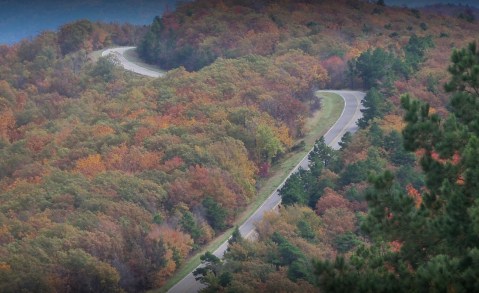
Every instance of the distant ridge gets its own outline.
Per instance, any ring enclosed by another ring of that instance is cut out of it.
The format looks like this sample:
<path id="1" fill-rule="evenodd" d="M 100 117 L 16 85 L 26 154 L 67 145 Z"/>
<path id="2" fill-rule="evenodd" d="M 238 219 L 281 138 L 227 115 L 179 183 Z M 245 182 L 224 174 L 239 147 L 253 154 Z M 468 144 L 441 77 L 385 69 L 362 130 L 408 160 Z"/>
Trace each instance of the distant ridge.
<path id="1" fill-rule="evenodd" d="M 389 6 L 404 6 L 418 8 L 420 7 L 433 6 L 437 4 L 440 5 L 449 5 L 447 4 L 456 5 L 469 6 L 479 8 L 479 1 L 475 0 L 417 0 L 413 1 L 409 0 L 385 0 L 385 4 Z"/>
<path id="2" fill-rule="evenodd" d="M 126 22 L 137 25 L 143 25 L 150 24 L 153 18 L 158 15 L 162 15 L 165 10 L 174 10 L 179 1 L 175 0 L 120 0 L 116 1 L 108 0 L 74 0 L 70 1 L 54 0 L 46 0 L 42 1 L 32 0 L 25 0 L 21 1 L 13 0 L 0 0 L 0 44 L 12 44 L 26 38 L 34 36 L 45 30 L 56 30 L 60 25 L 80 19 L 87 19 L 93 21 L 112 22 L 125 23 Z"/>
<path id="3" fill-rule="evenodd" d="M 430 5 L 418 8 L 418 9 L 422 11 L 427 12 L 443 15 L 462 18 L 466 18 L 470 15 L 474 16 L 475 21 L 479 21 L 479 8 L 473 6 L 457 4 L 437 4 L 433 5 Z"/>

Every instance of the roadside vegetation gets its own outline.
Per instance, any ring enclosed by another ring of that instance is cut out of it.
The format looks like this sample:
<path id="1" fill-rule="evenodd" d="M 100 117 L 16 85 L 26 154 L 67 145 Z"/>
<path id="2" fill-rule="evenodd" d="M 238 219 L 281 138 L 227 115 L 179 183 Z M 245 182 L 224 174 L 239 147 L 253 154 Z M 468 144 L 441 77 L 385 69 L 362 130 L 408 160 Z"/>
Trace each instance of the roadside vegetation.
<path id="1" fill-rule="evenodd" d="M 148 29 L 78 21 L 11 46 L 0 46 L 0 292 L 51 291 L 137 292 L 163 287 L 190 258 L 237 224 L 264 195 L 270 193 L 269 185 L 280 181 L 304 148 L 331 123 L 312 116 L 319 110 L 330 111 L 314 93 L 319 88 L 363 89 L 367 92 L 359 133 L 343 137 L 340 151 L 329 149 L 320 139 L 311 157 L 314 165 L 292 177 L 281 192 L 285 203 L 278 213 L 271 212 L 258 226 L 258 239 L 254 243 L 235 236 L 224 263 L 209 256 L 202 257 L 207 267 L 196 275 L 208 286 L 205 291 L 245 292 L 272 291 L 343 291 L 355 286 L 365 291 L 413 291 L 421 286 L 468 292 L 476 271 L 476 178 L 477 50 L 473 42 L 478 30 L 477 22 L 466 19 L 360 1 L 338 0 L 333 6 L 324 1 L 271 1 L 199 0 L 156 19 Z M 140 56 L 170 71 L 161 79 L 151 79 L 123 71 L 104 58 L 90 62 L 88 53 L 114 45 L 139 45 Z M 307 121 L 320 121 L 322 129 Z"/>

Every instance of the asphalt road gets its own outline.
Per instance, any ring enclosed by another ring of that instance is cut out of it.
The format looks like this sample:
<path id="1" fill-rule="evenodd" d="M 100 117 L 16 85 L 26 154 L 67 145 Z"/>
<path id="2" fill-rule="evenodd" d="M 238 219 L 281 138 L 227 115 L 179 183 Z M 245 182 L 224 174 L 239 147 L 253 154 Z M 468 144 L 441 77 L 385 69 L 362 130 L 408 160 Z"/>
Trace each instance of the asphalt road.
<path id="1" fill-rule="evenodd" d="M 113 48 L 103 51 L 101 55 L 104 56 L 112 55 L 116 57 L 119 62 L 124 69 L 143 75 L 156 78 L 164 76 L 164 72 L 160 72 L 141 66 L 141 63 L 134 63 L 128 60 L 125 56 L 126 51 L 133 50 L 137 47 L 116 47 L 118 48 Z"/>
<path id="2" fill-rule="evenodd" d="M 326 144 L 336 149 L 340 148 L 338 144 L 342 137 L 347 132 L 355 132 L 358 128 L 356 124 L 357 120 L 361 118 L 361 100 L 366 96 L 364 92 L 343 90 L 339 91 L 331 90 L 324 90 L 318 92 L 326 92 L 335 93 L 341 96 L 345 103 L 344 108 L 340 117 L 324 136 Z M 262 219 L 265 212 L 270 211 L 280 205 L 281 199 L 278 192 L 282 187 L 289 176 L 297 171 L 301 166 L 304 170 L 308 168 L 308 154 L 295 167 L 288 176 L 266 200 L 239 228 L 243 237 L 250 238 L 255 230 L 255 224 Z M 106 50 L 102 52 L 102 56 L 113 54 L 125 69 L 143 75 L 153 77 L 160 77 L 164 75 L 162 72 L 155 71 L 141 66 L 137 63 L 130 62 L 124 55 L 126 51 L 134 49 L 136 47 L 120 47 Z M 188 274 L 167 292 L 174 293 L 198 292 L 204 285 L 196 281 L 192 273 Z M 215 256 L 222 258 L 228 246 L 227 240 L 218 249 L 213 252 Z"/>
<path id="3" fill-rule="evenodd" d="M 361 101 L 364 97 L 365 93 L 357 91 L 348 91 L 344 90 L 340 91 L 325 90 L 319 92 L 326 92 L 335 93 L 341 96 L 345 102 L 345 106 L 340 117 L 324 136 L 326 144 L 336 149 L 340 148 L 338 144 L 342 137 L 347 132 L 355 132 L 358 128 L 355 122 L 363 116 L 360 111 L 361 107 Z M 281 200 L 278 192 L 282 187 L 287 179 L 287 177 L 266 200 L 239 228 L 241 233 L 244 238 L 250 238 L 255 230 L 255 223 L 259 222 L 263 217 L 264 213 L 273 209 L 280 204 Z M 204 286 L 196 280 L 191 272 L 167 292 L 172 293 L 197 292 Z M 296 172 L 301 166 L 304 170 L 308 168 L 308 155 L 306 155 L 296 166 L 288 176 Z M 227 248 L 228 244 L 226 240 L 217 250 L 212 253 L 217 257 L 222 258 Z"/>

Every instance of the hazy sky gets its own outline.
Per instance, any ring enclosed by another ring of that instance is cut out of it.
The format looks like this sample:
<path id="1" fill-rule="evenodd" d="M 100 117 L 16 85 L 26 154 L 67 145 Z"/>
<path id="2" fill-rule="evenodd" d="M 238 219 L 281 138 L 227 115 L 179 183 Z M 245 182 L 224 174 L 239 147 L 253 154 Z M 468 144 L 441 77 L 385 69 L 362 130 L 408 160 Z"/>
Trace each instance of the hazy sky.
<path id="1" fill-rule="evenodd" d="M 85 18 L 95 21 L 99 20 L 107 22 L 129 22 L 135 24 L 150 24 L 155 16 L 161 14 L 165 8 L 173 9 L 177 0 L 0 0 L 0 44 L 11 44 L 25 38 L 33 36 L 45 30 L 55 30 L 63 24 L 76 20 Z"/>

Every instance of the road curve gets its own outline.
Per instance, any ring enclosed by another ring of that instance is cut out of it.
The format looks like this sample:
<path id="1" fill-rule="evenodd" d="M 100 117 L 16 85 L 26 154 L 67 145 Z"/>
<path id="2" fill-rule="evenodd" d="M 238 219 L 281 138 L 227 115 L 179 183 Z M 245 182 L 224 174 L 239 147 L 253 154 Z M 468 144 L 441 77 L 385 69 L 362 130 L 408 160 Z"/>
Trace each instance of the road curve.
<path id="1" fill-rule="evenodd" d="M 361 108 L 361 100 L 365 97 L 365 92 L 342 90 L 338 91 L 332 90 L 317 91 L 320 92 L 326 92 L 338 94 L 342 97 L 345 103 L 343 110 L 339 118 L 324 136 L 326 144 L 336 149 L 340 148 L 338 144 L 342 137 L 347 132 L 355 132 L 358 128 L 356 124 L 357 120 L 362 117 Z M 244 238 L 249 238 L 255 230 L 254 224 L 260 221 L 263 217 L 264 213 L 273 209 L 281 202 L 281 198 L 278 192 L 282 187 L 291 174 L 295 173 L 300 167 L 304 169 L 308 169 L 308 153 L 294 168 L 287 177 L 265 201 L 239 228 L 240 231 Z M 164 73 L 156 71 L 143 67 L 136 63 L 130 62 L 124 55 L 126 51 L 134 49 L 136 47 L 119 47 L 106 50 L 102 52 L 102 56 L 113 54 L 125 69 L 143 75 L 151 77 L 162 77 Z M 173 293 L 198 292 L 204 285 L 196 281 L 192 273 L 190 273 L 172 287 L 168 292 Z M 216 256 L 222 258 L 228 246 L 227 240 L 217 249 L 212 253 Z"/>
<path id="2" fill-rule="evenodd" d="M 135 63 L 129 60 L 125 57 L 125 53 L 130 50 L 133 50 L 137 47 L 119 47 L 115 48 L 108 49 L 103 51 L 101 55 L 104 56 L 112 55 L 116 57 L 116 58 L 120 63 L 122 67 L 126 70 L 134 72 L 138 74 L 156 78 L 164 76 L 163 72 L 158 71 L 141 66 L 141 63 Z"/>
<path id="3" fill-rule="evenodd" d="M 345 90 L 339 91 L 325 90 L 320 92 L 328 92 L 337 94 L 341 96 L 345 103 L 342 113 L 340 117 L 324 136 L 326 144 L 336 149 L 340 148 L 338 144 L 342 137 L 347 132 L 355 132 L 358 128 L 356 124 L 357 120 L 362 117 L 361 108 L 361 101 L 364 97 L 365 93 L 357 91 L 349 91 Z M 266 200 L 239 228 L 240 231 L 244 238 L 249 238 L 255 230 L 254 224 L 260 221 L 263 217 L 264 213 L 273 209 L 281 202 L 281 198 L 278 192 L 282 187 L 289 176 L 297 171 L 301 166 L 304 170 L 308 168 L 308 153 L 296 166 L 287 177 Z M 196 281 L 192 273 L 189 274 L 172 287 L 168 292 L 171 293 L 198 292 L 204 285 Z M 216 250 L 212 253 L 217 257 L 222 258 L 228 246 L 227 240 Z"/>

